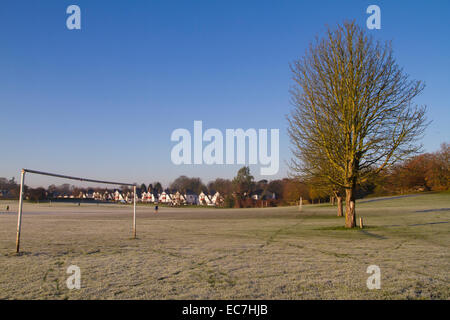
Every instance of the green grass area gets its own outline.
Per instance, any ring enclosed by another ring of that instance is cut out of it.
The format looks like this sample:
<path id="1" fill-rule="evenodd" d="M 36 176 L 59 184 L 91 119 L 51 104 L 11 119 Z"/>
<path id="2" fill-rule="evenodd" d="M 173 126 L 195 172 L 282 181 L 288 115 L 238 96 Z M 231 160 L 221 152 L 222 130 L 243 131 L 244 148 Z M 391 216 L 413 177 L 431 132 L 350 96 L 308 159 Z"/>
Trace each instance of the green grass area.
<path id="1" fill-rule="evenodd" d="M 450 192 L 411 195 L 407 197 L 389 197 L 366 199 L 356 203 L 357 222 L 362 215 L 366 228 L 344 229 L 344 218 L 336 216 L 336 208 L 329 205 L 304 205 L 301 212 L 295 207 L 232 209 L 160 207 L 159 213 L 155 214 L 152 206 L 139 206 L 137 212 L 137 227 L 138 239 L 131 239 L 132 206 L 108 204 L 68 204 L 58 203 L 24 204 L 21 256 L 14 254 L 17 201 L 0 202 L 0 299 L 287 299 L 449 299 L 450 241 Z M 67 267 L 73 264 L 79 266 L 82 274 L 80 290 L 68 290 L 65 284 Z M 367 267 L 374 264 L 381 268 L 381 290 L 370 290 L 366 287 Z M 7 202 L 10 206 L 10 212 L 4 212 Z"/>

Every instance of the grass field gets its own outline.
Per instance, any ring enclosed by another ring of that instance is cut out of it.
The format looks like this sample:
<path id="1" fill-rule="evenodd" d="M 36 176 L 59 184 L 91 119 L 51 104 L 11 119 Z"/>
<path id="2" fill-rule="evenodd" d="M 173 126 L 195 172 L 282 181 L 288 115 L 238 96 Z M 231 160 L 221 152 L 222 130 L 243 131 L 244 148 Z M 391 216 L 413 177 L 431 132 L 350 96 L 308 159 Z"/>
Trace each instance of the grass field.
<path id="1" fill-rule="evenodd" d="M 18 203 L 0 201 L 0 299 L 450 299 L 450 193 L 416 195 L 403 198 L 357 201 L 357 214 L 364 217 L 366 229 L 343 230 L 344 219 L 335 217 L 335 208 L 328 205 L 306 205 L 300 213 L 296 207 L 253 209 L 162 208 L 156 216 L 152 207 L 138 206 L 138 240 L 131 239 L 132 206 L 116 205 L 31 204 L 25 203 L 22 230 L 21 255 L 14 254 Z M 381 290 L 370 290 L 366 287 L 367 267 L 374 264 L 381 268 Z M 78 265 L 81 270 L 81 290 L 69 290 L 66 286 L 68 265 Z M 9 214 L 4 211 L 7 204 L 11 206 Z"/>

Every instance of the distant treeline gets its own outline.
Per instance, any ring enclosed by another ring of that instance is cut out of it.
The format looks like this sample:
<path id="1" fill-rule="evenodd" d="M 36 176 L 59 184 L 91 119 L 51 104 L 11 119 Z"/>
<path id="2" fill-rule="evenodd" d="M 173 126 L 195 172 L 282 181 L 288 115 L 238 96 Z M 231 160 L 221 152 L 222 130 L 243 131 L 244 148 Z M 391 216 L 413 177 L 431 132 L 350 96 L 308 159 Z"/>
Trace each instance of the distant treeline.
<path id="1" fill-rule="evenodd" d="M 228 207 L 252 207 L 290 205 L 297 204 L 301 196 L 305 203 L 329 202 L 332 195 L 314 183 L 302 181 L 296 178 L 287 178 L 268 181 L 264 180 L 255 181 L 248 167 L 242 167 L 232 180 L 219 178 L 204 185 L 200 178 L 194 177 L 181 176 L 164 189 L 160 182 L 146 184 L 141 184 L 137 189 L 137 196 L 141 196 L 143 192 L 151 192 L 157 195 L 163 191 L 171 193 L 178 191 L 184 194 L 188 192 L 214 194 L 218 191 L 224 199 L 223 206 Z M 369 196 L 378 196 L 409 193 L 413 192 L 450 190 L 450 145 L 445 143 L 438 152 L 420 154 L 394 166 L 371 179 L 359 185 L 356 192 L 358 198 Z M 104 192 L 106 188 L 81 188 L 66 183 L 59 186 L 51 185 L 47 188 L 32 188 L 25 186 L 25 198 L 34 201 L 48 200 L 62 195 L 78 197 L 82 193 L 88 194 L 96 192 Z M 19 186 L 14 178 L 8 179 L 0 177 L 0 198 L 17 199 L 19 194 Z M 117 189 L 125 193 L 131 191 L 130 187 L 122 186 Z"/>
<path id="2" fill-rule="evenodd" d="M 382 173 L 378 178 L 370 182 L 374 193 L 381 195 L 388 194 L 399 194 L 420 191 L 436 191 L 449 190 L 450 186 L 450 144 L 444 143 L 437 152 L 420 154 L 394 166 L 387 171 Z"/>

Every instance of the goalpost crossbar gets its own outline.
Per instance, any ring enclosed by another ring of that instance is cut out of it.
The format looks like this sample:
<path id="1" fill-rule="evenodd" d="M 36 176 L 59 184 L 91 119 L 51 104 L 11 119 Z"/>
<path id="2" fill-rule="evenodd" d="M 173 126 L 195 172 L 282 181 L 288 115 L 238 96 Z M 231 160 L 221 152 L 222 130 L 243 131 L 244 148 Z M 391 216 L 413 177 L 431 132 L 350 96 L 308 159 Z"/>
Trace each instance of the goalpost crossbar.
<path id="1" fill-rule="evenodd" d="M 51 176 L 55 177 L 68 179 L 81 181 L 88 182 L 117 185 L 132 186 L 136 186 L 136 184 L 125 183 L 119 182 L 114 182 L 98 180 L 69 176 L 58 174 L 50 173 L 39 171 L 27 169 L 23 169 L 24 172 L 26 172 L 43 175 Z"/>
<path id="2" fill-rule="evenodd" d="M 132 186 L 133 188 L 133 225 L 133 238 L 136 238 L 136 184 L 117 182 L 99 180 L 77 177 L 58 174 L 39 171 L 35 170 L 27 169 L 21 169 L 21 178 L 19 196 L 18 221 L 17 225 L 16 248 L 16 253 L 19 253 L 21 228 L 23 200 L 24 183 L 25 179 L 25 173 L 30 173 L 49 176 L 66 179 L 75 180 L 86 182 L 92 182 L 96 183 L 117 185 L 126 186 Z"/>

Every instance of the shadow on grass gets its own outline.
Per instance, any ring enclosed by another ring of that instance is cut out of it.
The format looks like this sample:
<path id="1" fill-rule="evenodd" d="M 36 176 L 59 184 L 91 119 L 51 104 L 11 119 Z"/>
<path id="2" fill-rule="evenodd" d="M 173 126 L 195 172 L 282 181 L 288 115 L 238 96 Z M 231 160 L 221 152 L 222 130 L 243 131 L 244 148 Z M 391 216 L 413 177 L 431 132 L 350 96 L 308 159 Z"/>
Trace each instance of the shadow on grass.
<path id="1" fill-rule="evenodd" d="M 366 229 L 377 229 L 380 227 L 372 226 L 364 226 L 364 228 L 362 229 L 358 227 L 352 228 L 347 228 L 344 226 L 329 226 L 325 227 L 322 227 L 314 229 L 314 230 L 327 231 L 346 231 L 351 232 L 358 231 L 362 231 Z"/>
<path id="2" fill-rule="evenodd" d="M 414 212 L 421 212 L 419 213 L 428 212 L 433 212 L 446 211 L 450 211 L 450 208 L 440 208 L 436 209 L 432 209 L 420 210 Z"/>
<path id="3" fill-rule="evenodd" d="M 385 236 L 380 235 L 367 231 L 370 230 L 378 230 L 381 228 L 374 226 L 366 226 L 362 229 L 358 227 L 352 228 L 347 228 L 343 226 L 327 226 L 329 227 L 324 227 L 315 229 L 315 230 L 326 231 L 344 231 L 353 233 L 356 232 L 361 233 L 367 236 L 382 240 L 387 239 Z"/>
<path id="4" fill-rule="evenodd" d="M 296 219 L 336 219 L 340 219 L 344 217 L 339 217 L 336 215 L 327 214 L 319 213 L 318 214 L 312 213 L 308 213 L 302 214 L 300 213 L 295 216 Z"/>
<path id="5" fill-rule="evenodd" d="M 18 253 L 16 252 L 12 252 L 4 254 L 4 256 L 11 257 L 13 257 L 28 256 L 33 254 L 31 252 L 23 251 L 22 251 Z"/>

